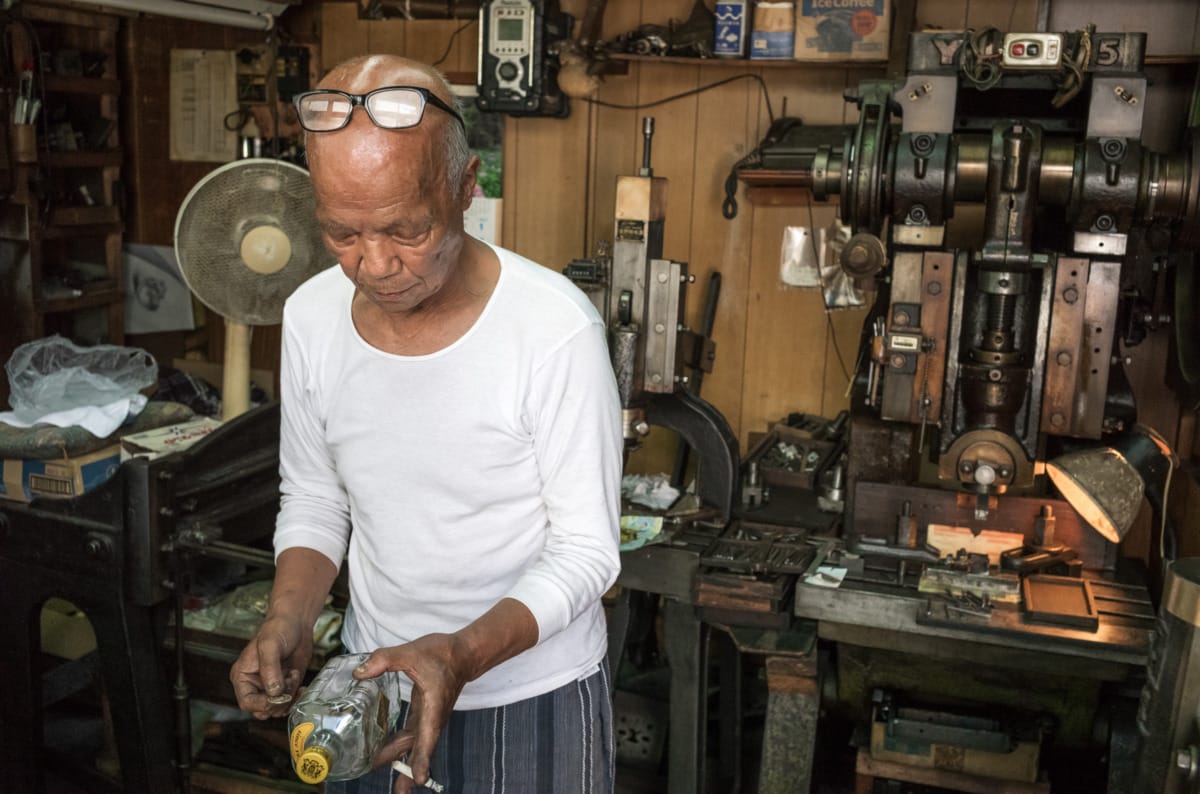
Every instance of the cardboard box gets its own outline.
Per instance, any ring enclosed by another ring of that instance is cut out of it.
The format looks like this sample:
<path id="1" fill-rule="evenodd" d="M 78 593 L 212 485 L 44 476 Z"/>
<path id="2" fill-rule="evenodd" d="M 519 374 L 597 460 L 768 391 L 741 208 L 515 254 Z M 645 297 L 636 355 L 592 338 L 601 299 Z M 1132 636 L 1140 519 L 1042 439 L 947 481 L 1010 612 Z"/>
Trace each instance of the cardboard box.
<path id="1" fill-rule="evenodd" d="M 201 417 L 187 422 L 162 427 L 122 437 L 120 447 L 120 458 L 122 462 L 134 458 L 144 458 L 150 460 L 187 448 L 220 427 L 222 423 L 209 417 Z"/>
<path id="2" fill-rule="evenodd" d="M 729 0 L 725 2 L 718 0 L 715 5 L 714 14 L 714 44 L 713 53 L 716 57 L 729 58 L 744 58 L 746 54 L 746 43 L 749 37 L 750 21 L 749 15 L 751 6 L 749 0 Z"/>
<path id="3" fill-rule="evenodd" d="M 801 0 L 796 5 L 794 59 L 801 61 L 853 60 L 887 60 L 892 13 L 890 0 Z"/>
<path id="4" fill-rule="evenodd" d="M 751 37 L 750 58 L 755 59 L 792 59 L 795 47 L 794 28 L 796 11 L 794 2 L 761 2 L 756 5 L 754 13 L 754 25 Z"/>
<path id="5" fill-rule="evenodd" d="M 27 502 L 35 498 L 74 498 L 94 489 L 108 480 L 116 473 L 120 465 L 120 446 L 115 444 L 82 456 L 48 460 L 4 460 L 0 497 L 12 500 Z"/>

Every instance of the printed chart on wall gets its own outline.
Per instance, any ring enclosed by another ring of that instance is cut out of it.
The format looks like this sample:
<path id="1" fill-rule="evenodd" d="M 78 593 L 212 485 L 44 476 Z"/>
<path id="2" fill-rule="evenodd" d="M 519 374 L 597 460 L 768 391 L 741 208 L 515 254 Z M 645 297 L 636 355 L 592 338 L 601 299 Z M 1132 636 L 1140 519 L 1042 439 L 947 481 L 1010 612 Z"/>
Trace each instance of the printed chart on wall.
<path id="1" fill-rule="evenodd" d="M 170 160 L 182 161 L 227 162 L 237 157 L 237 135 L 224 126 L 224 119 L 230 109 L 238 106 L 236 74 L 236 57 L 234 51 L 172 49 L 170 72 Z"/>
<path id="2" fill-rule="evenodd" d="M 464 223 L 466 231 L 479 239 L 499 245 L 501 236 L 501 210 L 503 175 L 503 115 L 495 113 L 481 113 L 475 105 L 476 86 L 455 84 L 453 88 L 458 98 L 457 106 L 465 121 L 470 149 L 481 160 L 474 197 L 470 207 L 464 215 Z"/>

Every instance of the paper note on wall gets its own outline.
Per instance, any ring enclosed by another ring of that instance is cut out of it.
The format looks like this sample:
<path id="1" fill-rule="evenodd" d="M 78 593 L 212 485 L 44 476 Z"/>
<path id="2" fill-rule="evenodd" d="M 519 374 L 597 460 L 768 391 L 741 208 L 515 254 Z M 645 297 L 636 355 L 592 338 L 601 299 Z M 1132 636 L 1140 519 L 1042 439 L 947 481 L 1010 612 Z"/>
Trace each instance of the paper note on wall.
<path id="1" fill-rule="evenodd" d="M 224 122 L 226 115 L 238 109 L 236 78 L 236 56 L 234 51 L 173 49 L 171 53 L 170 76 L 170 160 L 226 162 L 236 159 L 237 137 L 234 131 L 226 129 Z"/>
<path id="2" fill-rule="evenodd" d="M 500 245 L 501 225 L 501 213 L 502 199 L 475 197 L 468 209 L 464 214 L 464 228 L 467 233 L 483 241 L 497 245 Z"/>

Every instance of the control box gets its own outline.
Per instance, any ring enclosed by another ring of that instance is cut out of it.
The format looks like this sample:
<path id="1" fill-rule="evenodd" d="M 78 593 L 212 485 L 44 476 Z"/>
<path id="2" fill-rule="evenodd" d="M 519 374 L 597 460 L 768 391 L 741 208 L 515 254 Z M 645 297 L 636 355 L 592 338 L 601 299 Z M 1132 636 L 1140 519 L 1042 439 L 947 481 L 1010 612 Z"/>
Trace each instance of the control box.
<path id="1" fill-rule="evenodd" d="M 1014 70 L 1037 69 L 1057 69 L 1062 65 L 1063 51 L 1063 38 L 1061 34 L 1049 33 L 1010 33 L 1005 35 L 1002 52 L 1002 66 L 1006 69 Z"/>

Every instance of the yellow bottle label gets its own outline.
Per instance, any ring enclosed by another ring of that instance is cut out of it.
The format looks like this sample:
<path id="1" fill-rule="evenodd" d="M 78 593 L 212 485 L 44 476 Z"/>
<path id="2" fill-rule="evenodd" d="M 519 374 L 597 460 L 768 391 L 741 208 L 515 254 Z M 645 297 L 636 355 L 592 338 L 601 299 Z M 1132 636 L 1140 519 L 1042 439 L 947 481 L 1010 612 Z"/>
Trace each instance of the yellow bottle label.
<path id="1" fill-rule="evenodd" d="M 293 762 L 297 764 L 304 749 L 305 743 L 308 737 L 313 731 L 315 727 L 314 723 L 310 722 L 305 722 L 296 726 L 293 730 L 290 737 L 290 746 Z"/>

